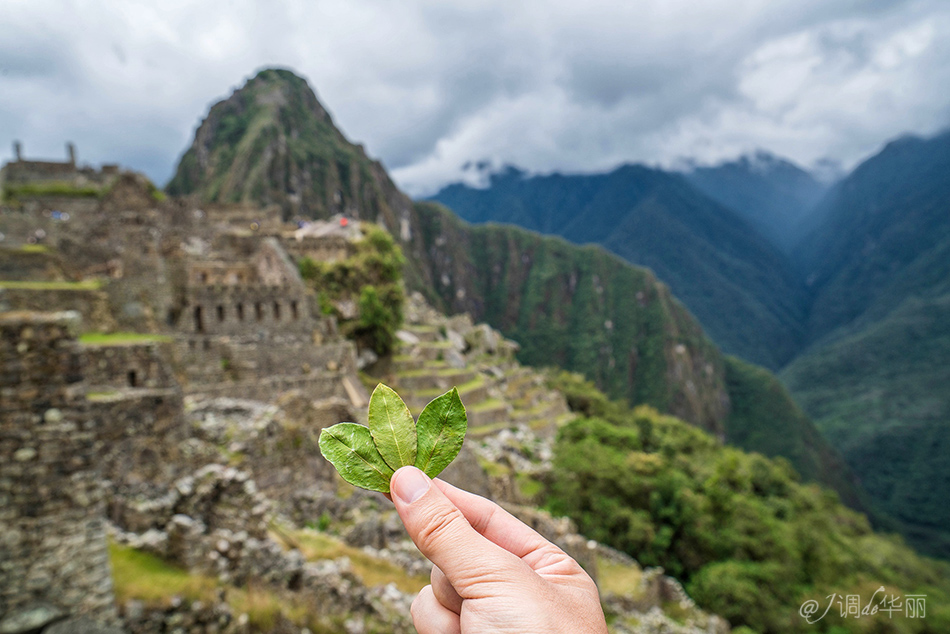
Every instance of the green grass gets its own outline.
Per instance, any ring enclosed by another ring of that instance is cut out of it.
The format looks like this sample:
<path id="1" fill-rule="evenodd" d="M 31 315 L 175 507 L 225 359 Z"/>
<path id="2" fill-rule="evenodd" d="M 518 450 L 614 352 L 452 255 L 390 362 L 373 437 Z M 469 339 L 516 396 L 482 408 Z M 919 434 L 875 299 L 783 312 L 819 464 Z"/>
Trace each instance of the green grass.
<path id="1" fill-rule="evenodd" d="M 190 574 L 185 570 L 168 563 L 154 555 L 136 550 L 131 547 L 110 543 L 109 553 L 113 571 L 113 581 L 117 600 L 121 602 L 131 599 L 141 600 L 150 604 L 167 604 L 173 596 L 179 596 L 190 601 L 213 601 L 218 584 L 215 579 L 206 576 Z"/>
<path id="2" fill-rule="evenodd" d="M 151 333 L 117 332 L 115 333 L 87 333 L 80 335 L 79 340 L 82 343 L 88 345 L 131 345 L 145 343 L 165 343 L 173 341 L 173 336 Z"/>
<path id="3" fill-rule="evenodd" d="M 478 374 L 475 378 L 463 384 L 456 386 L 461 397 L 464 397 L 465 394 L 483 386 L 485 382 L 484 376 Z M 421 397 L 433 397 L 441 395 L 445 391 L 440 388 L 429 388 L 431 389 L 420 390 L 415 392 L 415 395 Z"/>
<path id="4" fill-rule="evenodd" d="M 39 181 L 26 183 L 8 183 L 3 186 L 3 196 L 5 200 L 27 197 L 38 197 L 47 196 L 81 198 L 100 197 L 104 191 L 99 187 L 90 185 L 84 186 L 78 186 L 72 183 L 64 181 L 50 181 L 46 182 Z"/>
<path id="5" fill-rule="evenodd" d="M 225 597 L 235 616 L 247 613 L 252 631 L 259 632 L 271 631 L 281 617 L 300 627 L 305 627 L 316 634 L 339 631 L 337 627 L 332 627 L 316 612 L 300 598 L 281 594 L 269 588 L 251 584 L 241 588 L 223 584 L 208 575 L 193 574 L 154 555 L 133 549 L 127 546 L 109 543 L 109 555 L 113 573 L 113 582 L 116 600 L 120 603 L 130 600 L 139 600 L 151 607 L 168 607 L 175 596 L 192 603 L 198 601 L 208 604 L 216 602 L 219 587 L 226 590 Z"/>
<path id="6" fill-rule="evenodd" d="M 480 412 L 499 408 L 500 407 L 504 407 L 505 403 L 501 400 L 496 398 L 490 398 L 466 408 L 470 412 Z"/>
<path id="7" fill-rule="evenodd" d="M 598 586 L 602 594 L 612 594 L 636 598 L 642 578 L 642 570 L 636 565 L 624 565 L 601 557 L 598 561 Z"/>
<path id="8" fill-rule="evenodd" d="M 411 575 L 394 563 L 374 557 L 359 549 L 348 545 L 337 538 L 311 529 L 289 531 L 281 530 L 274 533 L 273 537 L 288 547 L 297 548 L 308 561 L 315 561 L 345 557 L 349 559 L 354 573 L 369 587 L 384 585 L 392 583 L 400 590 L 407 593 L 416 593 L 429 583 L 428 576 L 417 576 Z"/>
<path id="9" fill-rule="evenodd" d="M 86 397 L 88 401 L 106 401 L 110 400 L 120 394 L 120 392 L 113 390 L 111 391 L 103 391 L 97 392 L 95 391 L 86 393 Z"/>
<path id="10" fill-rule="evenodd" d="M 472 371 L 466 368 L 459 369 L 451 367 L 444 366 L 442 367 L 429 367 L 401 372 L 397 376 L 408 378 L 423 376 L 435 376 L 446 377 L 470 373 Z"/>
<path id="11" fill-rule="evenodd" d="M 530 500 L 536 500 L 545 490 L 545 485 L 541 482 L 528 474 L 518 473 L 515 477 L 515 482 L 521 495 Z"/>
<path id="12" fill-rule="evenodd" d="M 100 280 L 91 279 L 78 282 L 54 281 L 0 281 L 0 288 L 23 290 L 73 290 L 78 291 L 97 290 L 101 289 L 103 284 Z"/>
<path id="13" fill-rule="evenodd" d="M 17 246 L 17 250 L 24 253 L 48 253 L 52 250 L 48 246 L 40 244 L 25 244 L 18 247 Z"/>

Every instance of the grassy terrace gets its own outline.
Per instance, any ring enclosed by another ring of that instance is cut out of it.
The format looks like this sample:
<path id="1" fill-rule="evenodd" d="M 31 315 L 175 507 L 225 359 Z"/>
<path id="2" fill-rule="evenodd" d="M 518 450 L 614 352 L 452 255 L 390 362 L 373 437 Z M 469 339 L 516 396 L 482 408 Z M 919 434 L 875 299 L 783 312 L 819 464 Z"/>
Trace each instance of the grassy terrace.
<path id="1" fill-rule="evenodd" d="M 116 333 L 85 333 L 78 338 L 80 342 L 87 345 L 131 345 L 145 343 L 164 343 L 173 341 L 172 336 L 150 333 L 118 332 Z"/>
<path id="2" fill-rule="evenodd" d="M 154 607 L 168 606 L 174 596 L 189 602 L 201 601 L 209 604 L 215 602 L 217 589 L 221 587 L 225 589 L 227 601 L 235 615 L 247 613 L 253 631 L 270 631 L 275 625 L 280 614 L 300 627 L 308 627 L 313 633 L 321 633 L 330 631 L 305 604 L 291 597 L 285 597 L 269 589 L 251 586 L 242 588 L 220 584 L 216 579 L 206 575 L 192 574 L 157 557 L 122 545 L 110 544 L 109 553 L 113 571 L 113 578 L 116 597 L 120 603 L 134 598 Z"/>
<path id="3" fill-rule="evenodd" d="M 48 253 L 51 251 L 49 247 L 45 245 L 39 244 L 24 244 L 19 246 L 12 249 L 6 249 L 8 250 L 17 251 L 23 253 Z"/>
<path id="4" fill-rule="evenodd" d="M 464 396 L 464 394 L 480 387 L 485 383 L 484 375 L 479 375 L 470 381 L 461 385 L 457 386 L 460 395 Z M 421 397 L 435 397 L 440 395 L 446 391 L 440 388 L 433 388 L 431 389 L 419 390 L 414 392 L 415 395 Z"/>
<path id="5" fill-rule="evenodd" d="M 89 185 L 78 186 L 70 182 L 62 181 L 41 181 L 26 183 L 10 183 L 5 185 L 2 192 L 4 201 L 21 197 L 28 197 L 49 196 L 79 198 L 91 198 L 100 196 L 105 192 L 101 187 Z"/>
<path id="6" fill-rule="evenodd" d="M 429 366 L 425 368 L 416 370 L 410 370 L 398 373 L 400 377 L 409 378 L 423 376 L 451 376 L 469 373 L 473 371 L 466 368 L 459 369 L 442 365 L 444 366 Z"/>
<path id="7" fill-rule="evenodd" d="M 93 279 L 78 282 L 56 281 L 4 281 L 0 280 L 0 289 L 39 290 L 73 290 L 77 291 L 98 290 L 102 288 L 102 281 Z"/>
<path id="8" fill-rule="evenodd" d="M 473 406 L 466 408 L 471 412 L 479 412 L 494 409 L 505 406 L 505 404 L 502 400 L 495 398 L 490 398 L 473 405 Z"/>
<path id="9" fill-rule="evenodd" d="M 86 395 L 87 400 L 92 401 L 108 401 L 114 398 L 121 393 L 113 389 L 113 391 L 103 392 L 87 392 Z"/>
<path id="10" fill-rule="evenodd" d="M 399 590 L 408 593 L 416 593 L 429 583 L 429 576 L 412 576 L 395 564 L 372 556 L 359 549 L 348 545 L 336 538 L 315 530 L 306 529 L 293 531 L 281 531 L 271 535 L 279 542 L 283 543 L 286 547 L 299 549 L 307 561 L 315 561 L 345 557 L 349 559 L 353 572 L 369 587 L 394 583 Z"/>
<path id="11" fill-rule="evenodd" d="M 328 623 L 301 598 L 261 586 L 250 586 L 242 588 L 226 585 L 207 575 L 193 574 L 154 555 L 133 549 L 127 546 L 111 543 L 109 547 L 116 597 L 120 603 L 134 598 L 152 606 L 167 606 L 175 595 L 188 602 L 201 601 L 207 603 L 214 603 L 218 587 L 226 590 L 226 599 L 236 616 L 243 613 L 248 614 L 253 631 L 271 631 L 281 615 L 299 627 L 305 627 L 315 634 L 342 630 L 338 627 L 328 627 Z M 308 562 L 345 557 L 349 558 L 352 571 L 369 587 L 393 583 L 402 591 L 412 593 L 417 592 L 428 583 L 428 576 L 412 576 L 393 563 L 375 558 L 328 535 L 314 530 L 277 530 L 270 535 L 285 547 L 299 549 Z"/>

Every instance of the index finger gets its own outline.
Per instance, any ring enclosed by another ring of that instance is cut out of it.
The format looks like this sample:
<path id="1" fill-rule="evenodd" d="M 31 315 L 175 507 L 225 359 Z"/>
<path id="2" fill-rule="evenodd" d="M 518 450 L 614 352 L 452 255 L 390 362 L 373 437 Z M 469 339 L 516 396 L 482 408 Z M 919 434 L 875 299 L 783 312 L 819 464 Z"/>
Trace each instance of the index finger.
<path id="1" fill-rule="evenodd" d="M 485 498 L 458 488 L 439 479 L 432 480 L 463 514 L 473 528 L 487 539 L 522 559 L 535 552 L 543 550 L 550 554 L 555 551 L 568 557 L 562 550 L 497 504 Z"/>

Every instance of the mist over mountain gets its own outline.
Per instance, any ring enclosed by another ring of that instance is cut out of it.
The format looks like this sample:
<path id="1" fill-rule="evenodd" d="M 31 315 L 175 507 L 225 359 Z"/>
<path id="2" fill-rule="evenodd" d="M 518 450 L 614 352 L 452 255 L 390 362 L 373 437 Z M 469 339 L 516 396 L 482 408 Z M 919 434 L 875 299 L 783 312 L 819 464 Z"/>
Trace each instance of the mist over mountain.
<path id="1" fill-rule="evenodd" d="M 495 222 L 515 224 L 528 229 L 561 236 L 577 244 L 597 243 L 632 263 L 650 268 L 661 278 L 698 318 L 715 342 L 726 351 L 773 369 L 783 366 L 798 350 L 802 344 L 806 290 L 785 256 L 736 212 L 707 197 L 681 175 L 639 165 L 625 165 L 605 174 L 529 176 L 513 167 L 490 176 L 487 189 L 457 183 L 444 188 L 433 197 L 470 222 Z"/>
<path id="2" fill-rule="evenodd" d="M 788 161 L 763 153 L 713 167 L 693 168 L 681 177 L 640 166 L 624 166 L 605 174 L 530 176 L 514 167 L 489 175 L 485 188 L 453 183 L 434 196 L 471 222 L 504 222 L 562 236 L 577 243 L 597 242 L 633 263 L 650 267 L 683 300 L 722 349 L 775 369 L 784 367 L 781 374 L 802 406 L 857 471 L 884 513 L 898 519 L 904 532 L 918 547 L 943 556 L 950 555 L 949 517 L 929 511 L 950 495 L 950 467 L 944 446 L 950 414 L 950 341 L 945 327 L 950 318 L 950 132 L 927 139 L 903 136 L 830 187 Z"/>
<path id="3" fill-rule="evenodd" d="M 783 379 L 829 439 L 842 451 L 874 498 L 888 512 L 903 522 L 913 542 L 945 557 L 950 555 L 950 519 L 945 501 L 950 495 L 950 463 L 947 459 L 950 432 L 950 204 L 950 132 L 928 139 L 906 137 L 892 142 L 830 190 L 817 212 L 824 219 L 795 249 L 796 260 L 814 295 L 807 325 L 811 346 L 782 372 Z"/>
<path id="4" fill-rule="evenodd" d="M 737 212 L 782 251 L 788 253 L 801 240 L 808 228 L 804 220 L 828 189 L 828 185 L 819 181 L 810 173 L 788 161 L 764 151 L 710 167 L 695 167 L 686 172 L 687 179 L 705 194 L 725 206 Z"/>

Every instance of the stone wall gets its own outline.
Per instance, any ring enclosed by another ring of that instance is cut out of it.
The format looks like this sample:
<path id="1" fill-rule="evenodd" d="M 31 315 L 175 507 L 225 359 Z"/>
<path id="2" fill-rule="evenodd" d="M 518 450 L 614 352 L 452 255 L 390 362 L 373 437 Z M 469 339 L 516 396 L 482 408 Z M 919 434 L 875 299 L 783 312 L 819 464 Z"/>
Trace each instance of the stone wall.
<path id="1" fill-rule="evenodd" d="M 357 369 L 354 343 L 345 340 L 329 343 L 315 344 L 309 337 L 271 336 L 264 331 L 260 338 L 246 339 L 200 336 L 179 337 L 175 342 L 174 351 L 176 367 L 181 368 L 186 381 L 185 388 L 187 392 L 204 391 L 209 384 L 240 383 L 256 380 L 269 380 L 278 375 L 293 380 L 306 378 L 315 373 L 326 373 L 355 375 Z M 241 395 L 227 388 L 222 395 Z"/>
<path id="2" fill-rule="evenodd" d="M 103 497 L 96 471 L 96 422 L 89 414 L 82 383 L 83 355 L 73 336 L 78 314 L 42 314 L 21 312 L 0 314 L 0 632 L 30 631 L 66 614 L 85 614 L 101 622 L 114 622 L 116 618 L 103 515 Z"/>
<path id="3" fill-rule="evenodd" d="M 291 237 L 283 239 L 281 243 L 288 254 L 297 260 L 307 257 L 315 261 L 333 262 L 345 259 L 355 254 L 355 246 L 352 241 L 343 236 L 332 235 L 316 237 L 309 236 L 298 239 Z"/>
<path id="4" fill-rule="evenodd" d="M 81 314 L 84 331 L 112 332 L 117 327 L 111 311 L 106 293 L 100 290 L 77 286 L 72 288 L 0 288 L 0 311 L 75 311 Z"/>
<path id="5" fill-rule="evenodd" d="M 343 378 L 337 373 L 314 373 L 314 374 L 294 377 L 290 376 L 275 376 L 258 380 L 226 382 L 196 386 L 195 391 L 207 397 L 223 397 L 248 399 L 269 402 L 282 393 L 293 390 L 298 390 L 314 399 L 325 398 L 349 398 L 343 383 Z"/>
<path id="6" fill-rule="evenodd" d="M 168 388 L 177 386 L 169 365 L 173 344 L 160 342 L 142 342 L 144 343 L 100 344 L 89 344 L 82 346 L 87 358 L 85 378 L 90 391 L 103 391 L 107 388 Z"/>
<path id="7" fill-rule="evenodd" d="M 184 462 L 181 455 L 180 443 L 187 438 L 189 431 L 184 415 L 181 390 L 175 388 L 159 389 L 137 389 L 91 396 L 89 402 L 90 416 L 97 422 L 95 449 L 99 474 L 111 483 L 110 493 L 125 492 L 147 486 L 163 485 L 179 475 L 178 471 Z"/>
<path id="8" fill-rule="evenodd" d="M 64 279 L 61 263 L 58 257 L 53 253 L 42 251 L 33 251 L 28 249 L 0 247 L 0 280 L 9 281 L 24 281 L 37 280 Z"/>
<path id="9" fill-rule="evenodd" d="M 314 325 L 310 312 L 310 304 L 302 288 L 298 289 L 281 286 L 248 284 L 244 285 L 216 285 L 196 286 L 189 289 L 188 303 L 179 321 L 179 331 L 188 334 L 231 335 L 255 336 L 259 333 L 277 329 L 282 333 L 307 333 L 313 329 Z"/>

